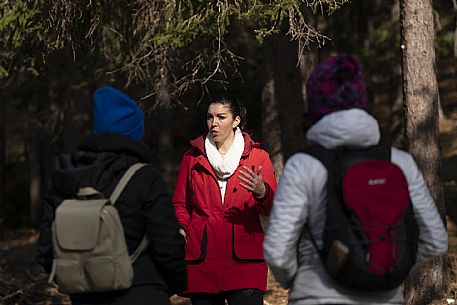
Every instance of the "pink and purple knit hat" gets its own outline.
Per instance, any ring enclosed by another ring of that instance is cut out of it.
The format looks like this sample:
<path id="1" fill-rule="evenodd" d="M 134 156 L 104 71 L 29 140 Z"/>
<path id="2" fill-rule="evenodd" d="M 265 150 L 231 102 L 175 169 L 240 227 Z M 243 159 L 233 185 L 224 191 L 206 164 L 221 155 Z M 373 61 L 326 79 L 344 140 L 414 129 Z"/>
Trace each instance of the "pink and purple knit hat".
<path id="1" fill-rule="evenodd" d="M 367 105 L 367 92 L 364 77 L 364 72 L 362 67 L 353 56 L 344 54 L 327 58 L 327 59 L 314 68 L 307 82 L 306 86 L 308 102 L 308 114 L 312 121 L 314 123 L 325 115 L 335 111 L 354 108 L 366 109 Z"/>

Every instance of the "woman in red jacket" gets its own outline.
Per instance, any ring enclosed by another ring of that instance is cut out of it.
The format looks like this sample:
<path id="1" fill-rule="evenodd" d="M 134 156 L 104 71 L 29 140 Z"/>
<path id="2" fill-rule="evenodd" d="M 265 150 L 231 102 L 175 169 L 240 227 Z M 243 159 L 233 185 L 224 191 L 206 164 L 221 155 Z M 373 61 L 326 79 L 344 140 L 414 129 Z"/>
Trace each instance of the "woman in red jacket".
<path id="1" fill-rule="evenodd" d="M 186 257 L 188 269 L 188 289 L 185 295 L 190 297 L 193 305 L 210 304 L 223 305 L 227 298 L 229 305 L 263 305 L 263 294 L 266 290 L 267 268 L 264 262 L 262 246 L 264 235 L 260 222 L 259 215 L 269 215 L 276 186 L 274 171 L 268 153 L 261 149 L 259 143 L 253 142 L 249 135 L 241 131 L 246 111 L 234 98 L 225 96 L 212 101 L 208 107 L 207 118 L 208 133 L 191 141 L 192 148 L 184 154 L 173 199 L 177 217 L 181 227 L 180 232 L 186 239 Z"/>

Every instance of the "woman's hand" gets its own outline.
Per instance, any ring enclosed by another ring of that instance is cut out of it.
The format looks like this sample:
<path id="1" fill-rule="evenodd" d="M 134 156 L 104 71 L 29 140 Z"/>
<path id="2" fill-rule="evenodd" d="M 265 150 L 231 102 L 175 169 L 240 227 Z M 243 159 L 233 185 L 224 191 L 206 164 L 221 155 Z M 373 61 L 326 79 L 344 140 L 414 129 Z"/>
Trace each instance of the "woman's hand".
<path id="1" fill-rule="evenodd" d="M 240 185 L 249 191 L 251 191 L 255 197 L 260 198 L 264 197 L 266 191 L 266 187 L 263 181 L 263 178 L 261 173 L 262 169 L 262 165 L 257 168 L 257 173 L 253 172 L 254 166 L 252 170 L 244 165 L 242 170 L 239 171 L 241 175 L 238 176 L 241 181 Z"/>
<path id="2" fill-rule="evenodd" d="M 180 228 L 178 232 L 180 233 L 178 234 L 181 234 L 184 238 L 187 244 L 187 235 L 184 229 Z"/>

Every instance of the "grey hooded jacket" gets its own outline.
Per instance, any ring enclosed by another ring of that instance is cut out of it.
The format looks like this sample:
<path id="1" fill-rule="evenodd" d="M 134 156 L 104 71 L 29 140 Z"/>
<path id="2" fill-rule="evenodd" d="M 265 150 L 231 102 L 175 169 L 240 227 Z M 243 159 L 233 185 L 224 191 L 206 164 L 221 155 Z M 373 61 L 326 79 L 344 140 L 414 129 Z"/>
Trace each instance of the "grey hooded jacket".
<path id="1" fill-rule="evenodd" d="M 264 242 L 264 255 L 275 277 L 283 287 L 290 288 L 289 304 L 299 305 L 310 304 L 404 304 L 403 295 L 399 288 L 382 292 L 355 292 L 342 289 L 327 273 L 304 227 L 308 225 L 318 246 L 322 246 L 322 236 L 325 219 L 327 171 L 318 160 L 304 153 L 297 153 L 288 160 L 278 186 Z M 447 233 L 421 173 L 411 155 L 398 149 L 392 148 L 391 161 L 402 169 L 407 179 L 414 212 L 420 231 L 419 237 L 418 262 L 432 256 L 444 254 L 447 250 Z M 359 147 L 365 147 L 377 144 L 380 138 L 378 122 L 364 110 L 352 109 L 330 113 L 311 127 L 306 136 L 310 143 L 318 143 L 329 149 L 344 145 Z"/>

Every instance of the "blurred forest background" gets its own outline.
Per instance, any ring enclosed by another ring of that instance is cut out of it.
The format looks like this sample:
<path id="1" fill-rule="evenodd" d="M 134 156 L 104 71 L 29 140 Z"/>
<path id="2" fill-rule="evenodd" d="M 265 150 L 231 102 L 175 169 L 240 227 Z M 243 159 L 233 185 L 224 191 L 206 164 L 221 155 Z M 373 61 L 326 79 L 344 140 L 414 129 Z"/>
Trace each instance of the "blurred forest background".
<path id="1" fill-rule="evenodd" d="M 32 253 L 35 229 L 39 223 L 41 200 L 44 192 L 48 189 L 54 156 L 59 153 L 74 151 L 84 136 L 91 132 L 91 94 L 99 86 L 110 84 L 123 90 L 141 104 L 146 114 L 146 140 L 154 152 L 154 162 L 161 170 L 172 192 L 181 156 L 189 148 L 188 141 L 205 131 L 205 115 L 208 99 L 225 91 L 237 96 L 248 108 L 248 130 L 270 154 L 278 177 L 288 156 L 305 145 L 305 133 L 307 128 L 305 83 L 312 68 L 327 56 L 342 53 L 353 53 L 365 67 L 371 112 L 380 122 L 384 140 L 398 147 L 407 149 L 404 121 L 404 104 L 402 82 L 402 57 L 400 38 L 400 0 L 386 0 L 240 1 L 145 1 L 0 0 L 0 234 L 2 274 L 16 272 L 15 265 L 33 261 L 33 257 L 21 259 L 12 264 L 5 257 L 14 246 L 13 237 L 26 239 L 17 245 L 33 244 L 24 255 Z M 457 0 L 439 0 L 433 2 L 433 26 L 435 33 L 436 76 L 438 80 L 440 127 L 443 169 L 441 178 L 444 184 L 447 214 L 456 220 L 454 202 L 457 197 Z M 11 303 L 28 304 L 26 299 L 11 295 L 22 281 L 43 279 L 33 268 L 0 287 L 0 296 Z M 35 300 L 36 295 L 28 295 L 29 300 Z"/>

